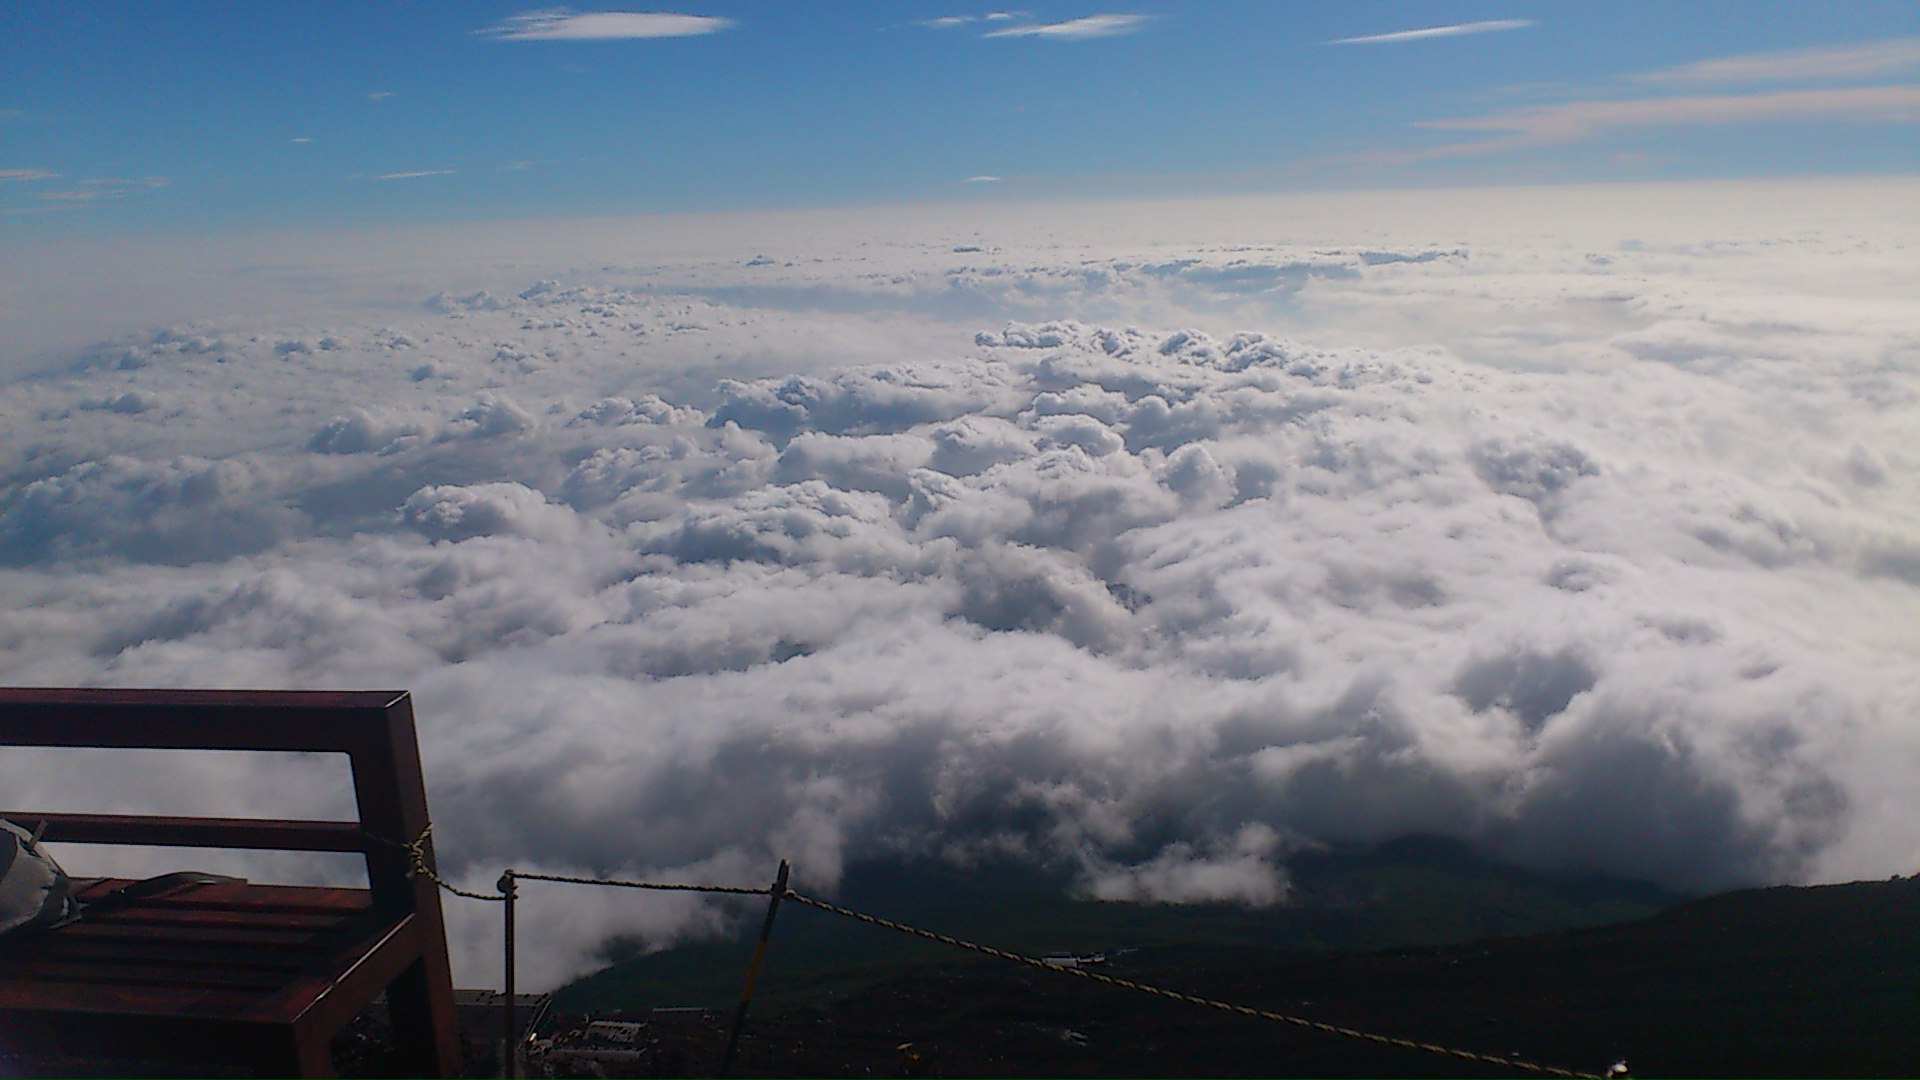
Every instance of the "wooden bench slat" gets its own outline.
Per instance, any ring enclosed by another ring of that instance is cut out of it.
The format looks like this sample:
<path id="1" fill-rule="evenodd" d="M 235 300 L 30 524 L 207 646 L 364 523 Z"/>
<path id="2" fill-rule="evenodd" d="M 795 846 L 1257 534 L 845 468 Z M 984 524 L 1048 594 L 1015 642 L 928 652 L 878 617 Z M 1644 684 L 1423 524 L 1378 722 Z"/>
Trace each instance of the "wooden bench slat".
<path id="1" fill-rule="evenodd" d="M 288 950 L 317 950 L 325 947 L 325 934 L 311 928 L 289 930 L 220 924 L 211 925 L 182 920 L 171 922 L 117 920 L 111 923 L 81 922 L 62 929 L 63 933 L 73 939 L 95 939 L 108 942 L 136 942 L 148 940 L 189 943 L 214 947 L 251 947 Z"/>
<path id="2" fill-rule="evenodd" d="M 286 982 L 286 972 L 242 969 L 183 968 L 176 963 L 143 963 L 135 956 L 110 962 L 60 956 L 41 958 L 31 957 L 19 958 L 9 965 L 7 989 L 0 991 L 0 1005 L 18 1004 L 17 991 L 48 983 L 85 984 L 101 987 L 107 993 L 112 986 L 199 987 L 254 990 L 263 995 L 277 991 Z"/>
<path id="3" fill-rule="evenodd" d="M 298 950 L 192 948 L 176 937 L 163 937 L 164 945 L 116 943 L 112 935 L 127 929 L 154 930 L 137 924 L 95 924 L 88 935 L 68 937 L 85 923 L 19 939 L 0 954 L 0 967 L 7 977 L 0 984 L 0 1008 L 37 1008 L 42 1000 L 67 1000 L 75 987 L 85 987 L 97 1011 L 140 1013 L 150 1010 L 169 993 L 194 997 L 218 990 L 218 1000 L 204 1000 L 192 1010 L 196 1016 L 291 1023 L 306 1001 L 322 995 L 331 984 L 360 964 L 374 947 L 412 924 L 409 918 L 395 924 L 359 918 L 334 920 L 324 932 L 309 932 Z M 142 914 L 140 906 L 113 913 L 117 916 Z"/>
<path id="4" fill-rule="evenodd" d="M 60 959 L 105 967 L 120 965 L 167 965 L 185 970 L 250 970 L 297 971 L 311 966 L 326 950 L 323 944 L 289 948 L 268 948 L 180 941 L 174 938 L 93 938 L 67 939 L 56 952 Z M 50 955 L 44 950 L 24 949 L 14 954 L 18 964 L 32 964 Z"/>
<path id="5" fill-rule="evenodd" d="M 7 745 L 48 747 L 351 752 L 364 746 L 387 712 L 404 704 L 406 693 L 393 691 L 230 691 L 37 688 L 6 688 L 4 702 L 8 715 Z M 126 722 L 131 714 L 139 716 L 136 724 Z"/>
<path id="6" fill-rule="evenodd" d="M 241 881 L 182 885 L 154 895 L 142 897 L 135 906 L 104 910 L 99 917 L 107 918 L 130 917 L 137 914 L 164 917 L 164 913 L 205 913 L 210 917 L 222 912 L 233 915 L 255 914 L 324 919 L 350 918 L 365 915 L 373 906 L 368 890 L 336 887 L 268 885 Z M 134 879 L 103 879 L 74 892 L 84 905 L 102 900 L 120 888 L 137 883 Z"/>
<path id="7" fill-rule="evenodd" d="M 210 917 L 220 915 L 244 916 L 248 915 L 331 919 L 359 917 L 372 910 L 370 898 L 364 890 L 329 890 L 337 895 L 321 895 L 299 898 L 253 895 L 244 891 L 235 891 L 200 897 L 170 895 L 155 897 L 143 903 L 141 908 L 155 913 L 172 912 L 204 913 Z M 206 886 L 209 890 L 217 888 L 244 890 L 244 886 Z"/>
<path id="8" fill-rule="evenodd" d="M 0 810 L 0 817 L 30 829 L 43 822 L 47 825 L 43 837 L 46 842 L 266 850 L 291 850 L 363 853 L 370 842 L 357 822 L 40 812 Z"/>
<path id="9" fill-rule="evenodd" d="M 38 980 L 16 992 L 0 985 L 0 1008 L 26 1014 L 56 1014 L 67 1013 L 183 1016 L 204 1020 L 230 1020 L 242 1017 L 261 999 L 263 993 L 259 988 L 203 987 L 181 990 L 169 985 L 144 985 L 124 984 L 108 988 L 88 980 Z"/>

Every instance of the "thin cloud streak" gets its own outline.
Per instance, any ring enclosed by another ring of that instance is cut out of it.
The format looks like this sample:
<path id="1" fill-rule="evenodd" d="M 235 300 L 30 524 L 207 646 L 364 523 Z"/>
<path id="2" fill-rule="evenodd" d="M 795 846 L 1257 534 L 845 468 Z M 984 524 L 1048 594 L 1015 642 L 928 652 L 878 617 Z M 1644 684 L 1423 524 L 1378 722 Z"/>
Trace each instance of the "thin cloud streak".
<path id="1" fill-rule="evenodd" d="M 409 179 L 448 175 L 452 175 L 455 170 L 421 170 L 419 171 L 405 171 L 378 175 L 373 179 L 383 181 Z"/>
<path id="2" fill-rule="evenodd" d="M 1450 118 L 1418 122 L 1417 126 L 1440 131 L 1509 133 L 1502 137 L 1402 151 L 1381 151 L 1338 159 L 1349 164 L 1403 164 L 1578 142 L 1608 131 L 1643 127 L 1722 124 L 1830 118 L 1838 121 L 1869 123 L 1909 123 L 1920 121 L 1920 86 L 1877 87 L 1789 91 L 1743 95 L 1669 97 L 1624 101 L 1587 101 L 1517 109 L 1482 116 Z"/>
<path id="3" fill-rule="evenodd" d="M 1339 45 L 1392 43 L 1523 29 L 1534 25 L 1534 19 L 1504 19 L 1422 28 L 1332 40 L 1325 44 Z"/>
<path id="4" fill-rule="evenodd" d="M 979 175 L 966 178 L 963 182 L 971 184 L 990 183 L 996 183 L 1001 181 L 1002 177 L 991 175 Z"/>
<path id="5" fill-rule="evenodd" d="M 512 16 L 500 24 L 477 31 L 479 35 L 504 40 L 608 40 L 665 38 L 699 36 L 715 33 L 737 25 L 733 19 L 674 13 L 601 12 L 573 13 L 565 9 L 553 9 Z"/>
<path id="6" fill-rule="evenodd" d="M 1511 131 L 1541 143 L 1573 141 L 1609 128 L 1693 123 L 1726 123 L 1768 119 L 1789 119 L 1819 115 L 1861 120 L 1920 120 L 1920 85 L 1852 89 L 1786 91 L 1746 95 L 1672 97 L 1625 101 L 1591 101 L 1525 108 L 1481 117 L 1466 117 L 1421 122 L 1419 126 L 1442 130 Z"/>
<path id="7" fill-rule="evenodd" d="M 5 169 L 0 171 L 0 181 L 29 181 L 56 178 L 61 174 L 41 169 Z"/>
<path id="8" fill-rule="evenodd" d="M 167 187 L 169 182 L 165 177 L 151 176 L 139 178 L 90 178 L 78 180 L 79 188 L 61 191 L 46 192 L 39 195 L 42 200 L 73 204 L 83 204 L 123 198 L 132 193 L 143 190 L 152 190 Z"/>
<path id="9" fill-rule="evenodd" d="M 989 32 L 981 36 L 989 38 L 1024 37 L 1064 40 L 1079 40 L 1115 36 L 1136 32 L 1143 29 L 1150 16 L 1135 14 L 1100 14 L 1056 23 L 1019 25 Z"/>
<path id="10" fill-rule="evenodd" d="M 1676 67 L 1633 75 L 1635 81 L 1655 83 L 1700 82 L 1774 82 L 1875 77 L 1920 67 L 1920 36 L 1875 42 L 1747 54 L 1700 61 Z"/>

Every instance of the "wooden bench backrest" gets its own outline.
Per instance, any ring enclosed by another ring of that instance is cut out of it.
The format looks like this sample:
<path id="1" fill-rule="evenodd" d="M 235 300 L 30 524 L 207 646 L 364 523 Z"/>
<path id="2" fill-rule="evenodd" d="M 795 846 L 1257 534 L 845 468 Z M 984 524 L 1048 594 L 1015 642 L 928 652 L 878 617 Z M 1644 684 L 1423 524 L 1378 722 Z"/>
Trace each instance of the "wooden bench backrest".
<path id="1" fill-rule="evenodd" d="M 35 939 L 19 979 L 0 971 L 0 989 L 15 989 L 12 1011 L 56 1044 L 77 1032 L 86 1037 L 111 1020 L 118 1038 L 137 1038 L 176 1054 L 185 1045 L 196 1062 L 203 1053 L 234 1050 L 266 1075 L 330 1075 L 329 1039 L 379 993 L 386 994 L 402 1075 L 455 1076 L 460 1057 L 438 887 L 426 876 L 413 877 L 408 843 L 423 835 L 429 820 L 410 699 L 406 692 L 0 689 L 0 746 L 345 753 L 351 765 L 358 821 L 309 821 L 0 811 L 0 816 L 32 828 L 45 823 L 44 839 L 60 842 L 356 852 L 366 859 L 370 908 L 353 891 L 282 886 L 214 885 L 206 888 L 232 890 L 255 916 L 286 903 L 285 894 L 351 894 L 347 921 L 303 923 L 301 944 L 280 949 L 298 955 L 284 985 L 256 986 L 273 964 L 248 966 L 246 987 L 217 1001 L 205 970 L 176 971 L 184 956 L 225 957 L 233 951 L 217 935 L 234 930 L 227 908 L 170 953 L 171 960 L 127 978 L 125 957 L 87 951 L 98 937 L 75 932 L 126 933 L 113 910 Z M 176 905 L 164 927 L 134 926 L 143 943 L 194 913 Z M 75 979 L 90 979 L 80 1008 L 70 1000 Z M 426 867 L 435 867 L 430 844 L 420 848 Z"/>
<path id="2" fill-rule="evenodd" d="M 402 691 L 251 691 L 0 688 L 0 746 L 319 752 L 344 753 L 351 763 L 358 822 L 40 813 L 28 809 L 0 810 L 0 816 L 24 825 L 45 821 L 45 840 L 58 842 L 352 852 L 365 855 L 370 890 L 376 906 L 414 910 L 427 901 L 437 917 L 438 899 L 429 881 L 409 878 L 410 858 L 402 846 L 420 836 L 429 821 L 409 693 Z M 430 845 L 424 849 L 429 867 L 433 865 Z"/>

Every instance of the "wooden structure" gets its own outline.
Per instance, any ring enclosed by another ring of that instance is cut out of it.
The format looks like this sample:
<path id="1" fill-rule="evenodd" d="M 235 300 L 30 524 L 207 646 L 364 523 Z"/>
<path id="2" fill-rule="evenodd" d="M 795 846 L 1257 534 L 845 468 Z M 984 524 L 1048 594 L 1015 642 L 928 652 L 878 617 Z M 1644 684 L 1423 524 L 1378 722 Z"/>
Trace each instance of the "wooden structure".
<path id="1" fill-rule="evenodd" d="M 439 896 L 431 880 L 411 877 L 407 843 L 422 835 L 429 821 L 409 695 L 402 692 L 213 691 L 0 688 L 0 746 L 332 752 L 350 760 L 359 820 L 350 822 L 165 817 L 0 810 L 0 816 L 31 829 L 44 822 L 48 844 L 90 843 L 359 853 L 365 856 L 369 888 L 351 889 L 245 883 L 191 884 L 91 915 L 59 929 L 0 937 L 0 1046 L 19 1054 L 203 1063 L 236 1061 L 262 1076 L 331 1076 L 330 1040 L 384 991 L 404 1076 L 453 1076 L 459 1070 L 459 1046 Z M 127 882 L 110 879 L 79 894 L 94 899 Z"/>

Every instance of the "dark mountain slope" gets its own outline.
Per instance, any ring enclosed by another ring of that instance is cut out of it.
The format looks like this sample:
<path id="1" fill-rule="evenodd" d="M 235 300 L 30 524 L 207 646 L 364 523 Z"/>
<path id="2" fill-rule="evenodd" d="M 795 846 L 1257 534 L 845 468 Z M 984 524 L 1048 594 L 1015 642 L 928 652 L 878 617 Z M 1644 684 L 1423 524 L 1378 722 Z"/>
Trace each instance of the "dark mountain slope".
<path id="1" fill-rule="evenodd" d="M 1911 1075 L 1920 1058 L 1920 879 L 1742 891 L 1681 904 L 1650 917 L 1603 926 L 1436 946 L 1338 953 L 1281 943 L 1303 931 L 1322 945 L 1359 942 L 1388 928 L 1458 927 L 1473 902 L 1538 915 L 1560 887 L 1559 902 L 1645 887 L 1550 878 L 1460 861 L 1458 850 L 1417 845 L 1337 859 L 1301 874 L 1303 903 L 1287 914 L 1104 905 L 1110 918 L 1141 918 L 1133 944 L 1099 969 L 1123 977 L 1345 1026 L 1595 1072 L 1622 1058 L 1641 1076 Z M 895 1046 L 910 1041 L 924 1068 L 947 1076 L 1484 1075 L 1501 1070 L 1236 1016 L 947 951 L 854 923 L 807 925 L 783 912 L 770 974 L 781 990 L 756 1008 L 745 1071 L 774 1075 L 898 1075 L 903 1065 Z M 1064 921 L 1020 923 L 1022 915 L 1050 911 L 1037 886 L 1029 901 L 982 913 L 947 892 L 948 908 L 920 921 L 1023 947 L 1019 939 L 1063 941 L 1062 948 L 1130 943 L 1093 919 L 1074 935 Z M 805 964 L 859 936 L 882 957 L 811 970 Z M 690 958 L 677 950 L 624 966 L 666 976 Z M 1185 940 L 1155 938 L 1176 915 L 1193 931 Z M 693 983 L 670 980 L 654 992 L 692 994 Z M 745 966 L 729 953 L 715 982 Z M 562 996 L 577 1003 L 591 980 Z"/>

